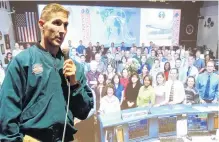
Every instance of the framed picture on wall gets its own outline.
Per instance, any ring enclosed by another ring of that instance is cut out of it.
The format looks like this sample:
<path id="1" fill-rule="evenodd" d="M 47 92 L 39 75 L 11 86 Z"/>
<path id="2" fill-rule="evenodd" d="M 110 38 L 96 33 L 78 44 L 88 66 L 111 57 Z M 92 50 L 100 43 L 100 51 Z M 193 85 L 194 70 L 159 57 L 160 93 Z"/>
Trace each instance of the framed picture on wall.
<path id="1" fill-rule="evenodd" d="M 3 54 L 5 54 L 5 51 L 4 44 L 0 44 L 1 52 Z"/>
<path id="2" fill-rule="evenodd" d="M 10 44 L 10 39 L 8 34 L 5 34 L 4 36 L 6 49 L 11 49 Z"/>

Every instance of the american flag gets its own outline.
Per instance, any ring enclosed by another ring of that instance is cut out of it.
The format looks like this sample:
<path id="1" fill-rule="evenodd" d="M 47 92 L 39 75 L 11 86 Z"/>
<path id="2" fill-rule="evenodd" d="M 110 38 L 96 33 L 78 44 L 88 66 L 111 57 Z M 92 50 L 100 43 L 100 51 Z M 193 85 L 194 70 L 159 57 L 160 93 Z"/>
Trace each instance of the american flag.
<path id="1" fill-rule="evenodd" d="M 37 23 L 36 13 L 34 12 L 26 12 L 23 14 L 16 14 L 15 17 L 15 26 L 17 33 L 16 31 L 17 35 L 17 38 L 19 42 L 37 42 L 37 31 L 36 27 Z"/>

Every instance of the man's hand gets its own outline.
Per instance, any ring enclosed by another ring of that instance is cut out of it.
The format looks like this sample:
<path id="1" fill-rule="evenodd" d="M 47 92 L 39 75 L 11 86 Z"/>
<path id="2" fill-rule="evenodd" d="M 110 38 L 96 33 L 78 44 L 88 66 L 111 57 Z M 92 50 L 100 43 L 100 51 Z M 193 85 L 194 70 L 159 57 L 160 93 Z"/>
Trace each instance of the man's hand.
<path id="1" fill-rule="evenodd" d="M 75 73 L 76 75 L 76 67 L 74 63 L 71 59 L 69 59 L 64 62 L 63 73 L 66 78 L 68 77 L 70 79 L 69 82 L 70 80 L 70 85 L 75 85 L 77 83 Z"/>
<path id="2" fill-rule="evenodd" d="M 74 124 L 80 123 L 82 121 L 76 118 L 74 120 Z"/>

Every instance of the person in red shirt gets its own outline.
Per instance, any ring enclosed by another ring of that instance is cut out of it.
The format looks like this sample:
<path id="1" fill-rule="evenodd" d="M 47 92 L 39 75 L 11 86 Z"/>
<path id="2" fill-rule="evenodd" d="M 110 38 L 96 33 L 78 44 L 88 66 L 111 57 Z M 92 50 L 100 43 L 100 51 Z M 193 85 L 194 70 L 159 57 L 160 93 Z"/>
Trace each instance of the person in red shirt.
<path id="1" fill-rule="evenodd" d="M 120 81 L 121 84 L 124 88 L 125 91 L 126 89 L 129 82 L 129 74 L 127 69 L 125 67 L 122 71 L 122 78 L 121 76 Z M 124 99 L 125 101 L 125 95 L 124 96 L 123 100 Z M 126 93 L 124 91 L 124 94 Z"/>
<path id="2" fill-rule="evenodd" d="M 169 72 L 171 68 L 169 61 L 168 63 L 167 61 L 164 65 L 164 70 L 165 80 L 167 81 L 168 80 Z"/>

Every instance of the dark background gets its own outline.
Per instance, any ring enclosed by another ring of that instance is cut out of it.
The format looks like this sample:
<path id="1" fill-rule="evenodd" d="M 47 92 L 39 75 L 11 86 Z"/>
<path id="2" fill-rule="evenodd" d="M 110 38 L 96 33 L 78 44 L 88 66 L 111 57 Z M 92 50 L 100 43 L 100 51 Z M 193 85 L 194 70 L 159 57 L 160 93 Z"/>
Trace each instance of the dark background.
<path id="1" fill-rule="evenodd" d="M 188 1 L 183 1 L 159 2 L 139 1 L 10 1 L 10 6 L 15 8 L 17 14 L 27 12 L 35 12 L 38 14 L 37 4 L 45 4 L 54 2 L 62 4 L 77 5 L 98 6 L 105 6 L 126 7 L 147 8 L 154 8 L 175 9 L 181 9 L 181 22 L 180 29 L 179 44 L 187 45 L 185 46 L 188 47 L 192 47 L 192 48 L 196 46 L 197 35 L 198 25 L 198 19 L 200 8 L 203 6 L 204 2 L 198 1 L 194 2 Z M 189 36 L 186 32 L 186 26 L 190 24 L 194 26 L 194 32 L 190 35 Z M 38 40 L 39 38 L 40 34 L 39 32 L 38 35 Z M 37 18 L 39 17 L 37 14 Z"/>

